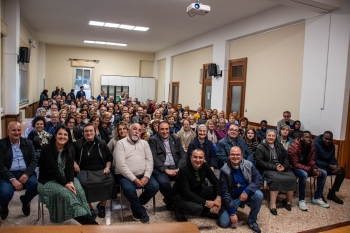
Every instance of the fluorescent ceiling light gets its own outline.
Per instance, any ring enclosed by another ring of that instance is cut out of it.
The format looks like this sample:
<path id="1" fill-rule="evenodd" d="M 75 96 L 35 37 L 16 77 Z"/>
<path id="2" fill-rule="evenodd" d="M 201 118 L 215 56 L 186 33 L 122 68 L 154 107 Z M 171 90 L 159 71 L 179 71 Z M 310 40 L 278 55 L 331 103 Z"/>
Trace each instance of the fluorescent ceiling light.
<path id="1" fill-rule="evenodd" d="M 122 24 L 118 27 L 122 29 L 132 30 L 135 26 Z"/>
<path id="2" fill-rule="evenodd" d="M 95 44 L 106 44 L 106 42 L 102 41 L 96 41 Z"/>
<path id="3" fill-rule="evenodd" d="M 95 41 L 88 40 L 84 40 L 84 43 L 95 43 Z"/>
<path id="4" fill-rule="evenodd" d="M 116 45 L 118 43 L 112 42 L 106 42 L 106 45 Z"/>
<path id="5" fill-rule="evenodd" d="M 91 21 L 90 20 L 89 25 L 98 26 L 104 26 L 105 24 L 105 22 Z"/>
<path id="6" fill-rule="evenodd" d="M 116 43 L 116 46 L 127 46 L 127 44 L 123 43 Z"/>
<path id="7" fill-rule="evenodd" d="M 141 31 L 146 31 L 150 29 L 147 27 L 143 27 L 137 26 L 132 30 Z"/>
<path id="8" fill-rule="evenodd" d="M 104 27 L 110 27 L 117 28 L 121 25 L 120 24 L 110 23 L 106 23 L 105 22 Z"/>

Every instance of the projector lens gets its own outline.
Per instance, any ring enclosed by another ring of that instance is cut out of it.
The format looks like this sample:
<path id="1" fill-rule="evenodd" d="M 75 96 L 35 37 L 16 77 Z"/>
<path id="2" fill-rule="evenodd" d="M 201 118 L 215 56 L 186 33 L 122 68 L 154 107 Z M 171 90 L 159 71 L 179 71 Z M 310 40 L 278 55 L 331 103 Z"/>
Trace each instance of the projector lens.
<path id="1" fill-rule="evenodd" d="M 200 8 L 200 4 L 197 3 L 194 5 L 195 9 L 199 9 Z"/>

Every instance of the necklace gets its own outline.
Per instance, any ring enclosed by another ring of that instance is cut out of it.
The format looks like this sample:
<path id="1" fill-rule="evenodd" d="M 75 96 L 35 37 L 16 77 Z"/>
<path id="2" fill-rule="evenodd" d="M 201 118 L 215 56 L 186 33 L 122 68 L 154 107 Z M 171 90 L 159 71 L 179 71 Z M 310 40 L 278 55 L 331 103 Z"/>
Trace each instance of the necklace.
<path id="1" fill-rule="evenodd" d="M 94 145 L 95 145 L 95 141 L 89 150 L 88 150 L 87 146 L 85 146 L 88 153 L 87 152 L 88 156 L 90 156 L 90 152 Z"/>

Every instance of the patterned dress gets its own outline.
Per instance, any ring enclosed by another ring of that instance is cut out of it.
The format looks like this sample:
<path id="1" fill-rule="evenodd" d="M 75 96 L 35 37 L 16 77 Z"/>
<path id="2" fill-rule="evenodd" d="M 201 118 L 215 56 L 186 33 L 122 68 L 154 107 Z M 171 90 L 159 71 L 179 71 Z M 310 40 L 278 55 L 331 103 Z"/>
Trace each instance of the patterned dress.
<path id="1" fill-rule="evenodd" d="M 76 191 L 77 195 L 75 195 L 70 191 L 66 188 L 54 180 L 55 181 L 50 181 L 44 184 L 38 183 L 39 201 L 45 204 L 49 211 L 50 215 L 50 221 L 56 223 L 60 223 L 65 221 L 79 216 L 90 215 L 91 213 L 89 209 L 85 194 L 78 179 L 74 178 L 74 184 Z M 59 151 L 58 160 L 58 166 L 60 171 L 63 176 L 65 176 L 65 157 L 63 160 Z"/>

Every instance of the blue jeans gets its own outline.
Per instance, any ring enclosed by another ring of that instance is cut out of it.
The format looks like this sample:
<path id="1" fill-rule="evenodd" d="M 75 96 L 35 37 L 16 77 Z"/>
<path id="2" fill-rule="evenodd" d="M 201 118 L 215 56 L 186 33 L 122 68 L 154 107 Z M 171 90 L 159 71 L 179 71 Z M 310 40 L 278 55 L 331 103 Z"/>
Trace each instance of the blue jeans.
<path id="1" fill-rule="evenodd" d="M 151 176 L 148 182 L 144 188 L 144 192 L 138 197 L 136 191 L 137 187 L 132 181 L 118 173 L 117 177 L 118 181 L 121 186 L 123 190 L 123 192 L 126 198 L 131 204 L 134 209 L 140 214 L 144 212 L 144 210 L 143 205 L 144 205 L 154 196 L 155 196 L 159 189 L 159 186 L 156 180 Z M 138 179 L 140 179 L 144 176 L 140 175 L 142 176 L 137 176 Z"/>
<path id="2" fill-rule="evenodd" d="M 14 187 L 11 182 L 5 179 L 0 178 L 0 206 L 3 207 L 7 207 L 9 202 L 10 202 L 13 197 L 15 191 L 16 191 Z M 25 195 L 26 201 L 27 199 L 29 203 L 37 194 L 37 187 L 38 181 L 35 175 L 33 173 L 28 179 L 26 183 L 23 184 L 23 189 L 25 189 L 26 190 Z M 11 173 L 14 175 L 17 180 L 25 173 L 22 171 L 12 171 Z"/>
<path id="3" fill-rule="evenodd" d="M 251 210 L 248 217 L 248 223 L 256 223 L 258 214 L 260 210 L 260 208 L 262 204 L 263 198 L 263 194 L 260 190 L 256 190 L 255 193 L 251 193 L 246 201 L 242 202 L 238 198 L 234 200 L 235 204 L 235 208 L 237 209 L 240 204 L 246 204 L 250 203 L 250 206 Z M 220 226 L 225 228 L 231 225 L 231 222 L 229 212 L 225 209 L 222 211 L 220 211 L 218 221 Z"/>
<path id="4" fill-rule="evenodd" d="M 305 200 L 305 196 L 306 182 L 307 180 L 311 175 L 306 172 L 306 171 L 299 169 L 293 169 L 294 174 L 299 178 L 299 201 L 301 200 Z M 325 170 L 319 169 L 318 169 L 322 174 L 321 176 L 317 178 L 317 189 L 314 196 L 315 199 L 318 199 L 322 197 L 323 193 L 324 186 L 327 178 L 327 173 Z"/>

